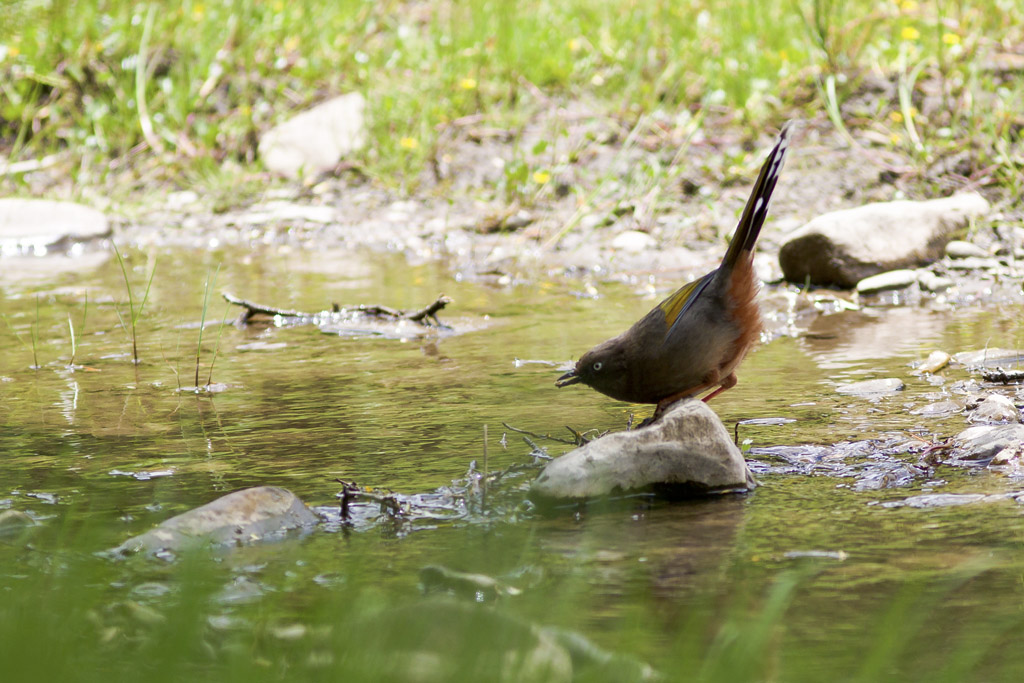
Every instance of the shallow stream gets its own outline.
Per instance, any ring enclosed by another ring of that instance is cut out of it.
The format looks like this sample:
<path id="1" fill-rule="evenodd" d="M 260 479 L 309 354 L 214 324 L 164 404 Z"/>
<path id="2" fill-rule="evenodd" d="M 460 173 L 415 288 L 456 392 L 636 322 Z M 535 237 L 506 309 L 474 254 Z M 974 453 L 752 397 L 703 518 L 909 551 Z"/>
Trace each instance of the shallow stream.
<path id="1" fill-rule="evenodd" d="M 555 389 L 559 366 L 627 325 L 658 299 L 624 283 L 597 283 L 598 298 L 579 295 L 579 282 L 554 280 L 509 286 L 460 279 L 442 263 L 411 266 L 401 257 L 267 248 L 261 251 L 127 251 L 136 309 L 155 263 L 152 287 L 137 324 L 138 365 L 133 364 L 125 283 L 116 259 L 56 281 L 0 284 L 0 508 L 26 512 L 39 523 L 29 533 L 0 539 L 0 651 L 14 674 L 92 679 L 94 665 L 118 673 L 155 666 L 170 681 L 187 674 L 218 681 L 252 668 L 273 678 L 334 670 L 342 659 L 332 638 L 357 616 L 422 605 L 425 614 L 444 614 L 423 596 L 419 570 L 429 565 L 492 576 L 521 594 L 498 597 L 488 609 L 531 625 L 563 627 L 604 650 L 646 662 L 675 681 L 684 671 L 706 680 L 956 679 L 961 666 L 988 680 L 1021 680 L 1024 662 L 1016 637 L 1024 619 L 1024 507 L 1011 499 L 951 507 L 886 506 L 921 493 L 1006 493 L 1024 489 L 1024 482 L 1004 473 L 924 462 L 922 451 L 967 427 L 963 414 L 914 415 L 971 379 L 965 370 L 947 369 L 933 379 L 912 376 L 911 365 L 931 352 L 1024 347 L 1024 307 L 881 306 L 797 320 L 798 334 L 778 336 L 747 357 L 738 386 L 711 403 L 730 430 L 735 426 L 762 486 L 751 494 L 692 501 L 660 501 L 641 497 L 539 514 L 521 501 L 530 473 L 509 475 L 493 508 L 466 515 L 464 498 L 453 504 L 449 518 L 329 525 L 306 536 L 222 553 L 198 562 L 114 561 L 100 553 L 168 518 L 236 489 L 265 484 L 287 487 L 312 506 L 337 507 L 338 478 L 408 495 L 437 491 L 465 479 L 472 461 L 482 470 L 486 424 L 488 470 L 532 462 L 531 447 L 502 423 L 540 435 L 624 428 L 632 411 L 644 418 L 650 408 L 623 405 L 583 388 Z M 455 301 L 439 315 L 455 333 L 410 330 L 407 339 L 326 334 L 314 327 L 234 326 L 220 291 L 279 307 L 318 312 L 336 302 L 418 309 L 443 292 Z M 837 394 L 836 384 L 875 377 L 900 377 L 907 389 L 878 398 Z M 193 384 L 205 282 L 216 273 L 200 354 L 200 385 L 212 376 L 216 393 L 178 391 Z M 80 664 L 61 664 L 45 654 L 55 645 Z M 533 437 L 554 456 L 570 446 Z M 379 654 L 403 648 L 398 632 Z M 455 629 L 437 615 L 434 630 Z M 476 631 L 481 644 L 497 634 Z"/>

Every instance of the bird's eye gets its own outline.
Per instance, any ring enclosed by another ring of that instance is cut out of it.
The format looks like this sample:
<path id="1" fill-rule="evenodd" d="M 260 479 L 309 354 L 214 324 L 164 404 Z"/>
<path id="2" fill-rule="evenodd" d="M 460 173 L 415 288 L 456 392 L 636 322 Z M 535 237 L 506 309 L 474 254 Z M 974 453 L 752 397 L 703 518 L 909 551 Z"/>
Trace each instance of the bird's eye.
<path id="1" fill-rule="evenodd" d="M 596 361 L 592 366 L 593 371 L 597 372 L 601 370 L 604 364 L 600 361 Z"/>

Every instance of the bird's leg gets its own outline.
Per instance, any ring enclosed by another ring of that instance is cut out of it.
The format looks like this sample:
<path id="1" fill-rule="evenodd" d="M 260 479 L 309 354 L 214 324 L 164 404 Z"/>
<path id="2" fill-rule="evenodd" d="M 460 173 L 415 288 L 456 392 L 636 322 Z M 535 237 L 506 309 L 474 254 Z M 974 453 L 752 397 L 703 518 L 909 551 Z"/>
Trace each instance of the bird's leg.
<path id="1" fill-rule="evenodd" d="M 706 403 L 719 394 L 735 386 L 738 381 L 735 373 L 731 373 L 722 380 L 719 387 L 702 399 Z"/>
<path id="2" fill-rule="evenodd" d="M 672 395 L 658 402 L 655 412 L 648 422 L 640 426 L 645 426 L 658 420 L 667 410 L 671 405 L 680 400 L 698 393 L 700 389 L 696 390 L 689 390 Z"/>
<path id="3" fill-rule="evenodd" d="M 703 399 L 705 402 L 722 391 L 736 385 L 737 381 L 734 373 L 720 380 L 720 372 L 717 368 L 706 375 L 703 382 L 699 385 L 671 395 L 658 402 L 654 415 L 644 424 L 649 424 L 659 419 L 667 410 L 674 403 L 685 398 L 696 396 L 713 387 L 720 387 Z"/>

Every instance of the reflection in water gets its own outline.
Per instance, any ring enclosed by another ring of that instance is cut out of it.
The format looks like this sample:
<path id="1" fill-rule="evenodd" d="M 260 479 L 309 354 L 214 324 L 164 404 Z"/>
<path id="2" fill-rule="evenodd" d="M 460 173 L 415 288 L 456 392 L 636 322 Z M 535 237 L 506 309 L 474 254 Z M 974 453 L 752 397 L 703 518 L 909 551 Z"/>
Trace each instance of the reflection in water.
<path id="1" fill-rule="evenodd" d="M 744 520 L 747 496 L 731 494 L 706 500 L 684 503 L 657 503 L 653 505 L 640 499 L 631 504 L 626 500 L 593 505 L 578 517 L 570 517 L 552 522 L 552 527 L 541 543 L 545 552 L 556 553 L 592 575 L 593 589 L 602 596 L 618 596 L 637 589 L 630 586 L 641 568 L 646 591 L 656 598 L 678 600 L 710 577 L 720 574 L 729 558 Z"/>
<path id="2" fill-rule="evenodd" d="M 842 369 L 859 367 L 866 361 L 876 361 L 900 355 L 914 358 L 922 353 L 926 354 L 941 339 L 943 331 L 949 326 L 949 317 L 925 309 L 908 307 L 876 309 L 865 308 L 817 317 L 808 327 L 807 333 L 801 338 L 803 348 L 824 369 Z"/>

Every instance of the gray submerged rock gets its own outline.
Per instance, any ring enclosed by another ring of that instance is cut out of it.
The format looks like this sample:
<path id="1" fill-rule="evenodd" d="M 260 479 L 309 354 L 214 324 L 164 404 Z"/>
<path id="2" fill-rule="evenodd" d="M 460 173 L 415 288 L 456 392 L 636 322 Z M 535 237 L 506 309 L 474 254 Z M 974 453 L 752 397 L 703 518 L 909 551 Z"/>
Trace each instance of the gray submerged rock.
<path id="1" fill-rule="evenodd" d="M 675 490 L 686 492 L 712 492 L 750 490 L 756 486 L 741 453 L 716 414 L 703 402 L 692 399 L 675 403 L 657 423 L 636 430 L 613 433 L 590 442 L 554 460 L 546 466 L 531 487 L 531 498 L 548 501 L 578 500 L 614 494 L 654 489 Z"/>
<path id="2" fill-rule="evenodd" d="M 983 461 L 997 458 L 1004 459 L 1010 459 L 1011 455 L 1024 450 L 1024 425 L 1018 424 L 1010 424 L 997 426 L 977 426 L 968 428 L 955 437 L 956 447 L 953 454 L 955 459 L 970 461 Z"/>
<path id="3" fill-rule="evenodd" d="M 284 488 L 264 486 L 237 491 L 221 497 L 207 504 L 166 520 L 154 529 L 130 539 L 114 550 L 118 554 L 128 554 L 143 551 L 153 553 L 160 551 L 176 551 L 202 542 L 220 546 L 254 543 L 279 537 L 286 531 L 314 526 L 318 519 L 297 496 Z"/>
<path id="4" fill-rule="evenodd" d="M 36 526 L 36 522 L 27 513 L 17 510 L 6 510 L 0 513 L 0 539 L 5 539 L 19 535 L 27 529 Z"/>
<path id="5" fill-rule="evenodd" d="M 1015 367 L 1024 364 L 1024 349 L 985 348 L 980 350 L 959 352 L 951 357 L 952 362 L 971 368 L 1003 366 Z"/>
<path id="6" fill-rule="evenodd" d="M 837 385 L 836 391 L 841 394 L 859 396 L 867 396 L 869 397 L 887 395 L 902 391 L 905 387 L 904 382 L 898 378 L 883 378 L 881 379 L 873 379 Z"/>
<path id="7" fill-rule="evenodd" d="M 929 201 L 900 201 L 872 204 L 822 215 L 814 219 L 791 235 L 779 252 L 779 261 L 786 280 L 797 283 L 809 282 L 819 285 L 834 285 L 850 289 L 864 278 L 891 270 L 921 266 L 941 258 L 951 237 L 975 218 L 987 213 L 990 205 L 980 194 L 966 193 Z"/>
<path id="8" fill-rule="evenodd" d="M 901 500 L 882 503 L 882 507 L 891 508 L 905 507 L 918 508 L 935 508 L 959 506 L 977 503 L 987 503 L 1011 500 L 1019 502 L 1020 492 L 1012 493 L 990 494 L 925 494 L 909 497 Z"/>
<path id="9" fill-rule="evenodd" d="M 984 398 L 971 412 L 968 417 L 969 421 L 976 423 L 1021 423 L 1020 413 L 1015 404 L 1012 400 L 1000 394 L 991 394 Z"/>

